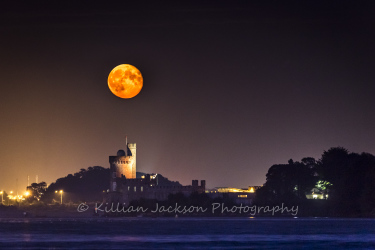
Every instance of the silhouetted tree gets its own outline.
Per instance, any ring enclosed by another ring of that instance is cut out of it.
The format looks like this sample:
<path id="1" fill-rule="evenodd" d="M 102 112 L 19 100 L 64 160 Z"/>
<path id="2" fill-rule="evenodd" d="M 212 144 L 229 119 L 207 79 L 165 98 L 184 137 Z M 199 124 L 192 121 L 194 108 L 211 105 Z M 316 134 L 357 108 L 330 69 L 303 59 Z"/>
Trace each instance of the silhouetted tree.
<path id="1" fill-rule="evenodd" d="M 323 207 L 312 201 L 305 201 L 301 204 L 312 205 L 330 215 L 339 216 L 375 216 L 375 156 L 367 153 L 358 154 L 356 153 L 351 153 L 346 149 L 342 147 L 335 147 L 323 152 L 321 159 L 317 161 L 313 158 L 309 157 L 303 158 L 299 163 L 289 159 L 288 164 L 280 164 L 274 165 L 268 170 L 266 182 L 256 193 L 256 202 L 262 204 L 266 203 L 270 205 L 277 202 L 281 202 L 302 201 L 305 197 L 305 193 L 315 187 L 329 196 Z M 315 213 L 316 211 L 309 209 L 310 212 Z"/>
<path id="2" fill-rule="evenodd" d="M 342 175 L 348 171 L 350 165 L 349 154 L 348 150 L 342 147 L 334 147 L 336 148 L 331 148 L 327 151 L 324 151 L 317 168 L 319 176 L 321 180 L 327 181 L 333 184 L 333 190 L 342 186 L 343 180 Z"/>
<path id="3" fill-rule="evenodd" d="M 59 193 L 56 194 L 55 191 L 63 190 L 63 200 L 67 202 L 67 201 L 71 201 L 75 202 L 82 201 L 88 202 L 89 201 L 101 201 L 103 192 L 109 189 L 109 184 L 110 172 L 108 168 L 104 168 L 99 166 L 93 166 L 95 167 L 90 167 L 86 170 L 82 169 L 78 172 L 59 179 L 48 187 L 46 191 L 46 195 L 42 199 L 50 203 L 52 199 L 59 201 L 60 199 Z"/>
<path id="4" fill-rule="evenodd" d="M 361 192 L 358 196 L 358 202 L 360 207 L 361 213 L 367 216 L 370 216 L 375 217 L 375 156 L 372 155 L 367 153 L 362 153 L 361 158 L 362 156 L 362 164 L 365 165 L 364 169 L 359 171 L 366 171 L 363 173 L 363 177 L 361 181 L 363 185 Z"/>
<path id="5" fill-rule="evenodd" d="M 305 158 L 300 162 L 294 162 L 291 158 L 288 162 L 288 164 L 279 164 L 271 166 L 266 175 L 266 182 L 261 188 L 257 190 L 256 195 L 257 196 L 256 201 L 260 203 L 292 202 L 306 199 L 306 192 L 310 191 L 315 185 L 317 179 L 315 167 L 316 167 L 315 159 L 311 158 Z"/>
<path id="6" fill-rule="evenodd" d="M 31 202 L 35 200 L 39 201 L 42 197 L 46 191 L 47 187 L 47 186 L 46 182 L 41 182 L 39 183 L 33 183 L 29 186 L 27 188 L 28 192 L 30 192 L 30 194 L 27 198 L 28 201 Z"/>

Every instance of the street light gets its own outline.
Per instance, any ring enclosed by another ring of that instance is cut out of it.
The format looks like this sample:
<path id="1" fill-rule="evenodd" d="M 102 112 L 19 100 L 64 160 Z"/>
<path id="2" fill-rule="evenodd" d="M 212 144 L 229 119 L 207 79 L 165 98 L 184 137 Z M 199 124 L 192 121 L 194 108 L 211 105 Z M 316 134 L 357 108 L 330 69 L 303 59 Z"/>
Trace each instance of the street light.
<path id="1" fill-rule="evenodd" d="M 63 190 L 58 191 L 60 192 L 56 191 L 54 192 L 56 193 L 60 193 L 61 197 L 61 205 L 62 203 L 62 198 Z"/>

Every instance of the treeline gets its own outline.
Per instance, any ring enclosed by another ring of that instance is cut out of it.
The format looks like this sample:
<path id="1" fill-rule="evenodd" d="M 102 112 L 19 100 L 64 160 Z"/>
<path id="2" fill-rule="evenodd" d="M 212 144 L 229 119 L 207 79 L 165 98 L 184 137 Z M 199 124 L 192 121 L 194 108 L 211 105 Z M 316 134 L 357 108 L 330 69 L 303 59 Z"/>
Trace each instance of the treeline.
<path id="1" fill-rule="evenodd" d="M 291 205 L 300 205 L 302 215 L 321 216 L 375 216 L 375 156 L 368 153 L 350 153 L 347 149 L 340 147 L 335 147 L 323 152 L 319 160 L 309 157 L 304 158 L 300 161 L 289 160 L 288 164 L 279 164 L 271 166 L 266 175 L 266 182 L 261 188 L 256 191 L 256 195 L 255 204 L 262 205 L 275 205 L 283 203 Z M 306 194 L 310 194 L 312 190 L 325 198 L 325 200 L 307 200 Z"/>
<path id="2" fill-rule="evenodd" d="M 74 203 L 81 202 L 101 202 L 103 199 L 103 194 L 109 189 L 110 175 L 110 169 L 97 166 L 79 169 L 81 170 L 73 174 L 70 174 L 65 177 L 58 179 L 47 187 L 46 182 L 37 183 L 33 183 L 27 188 L 30 194 L 27 198 L 28 203 L 40 201 L 47 204 L 56 203 L 61 203 L 61 197 L 64 204 L 72 202 Z M 181 186 L 180 182 L 170 180 L 158 173 L 157 180 L 159 185 L 168 186 Z M 140 178 L 146 173 L 137 172 L 137 177 Z M 59 192 L 62 191 L 62 194 Z"/>
<path id="3" fill-rule="evenodd" d="M 106 192 L 109 188 L 109 179 L 110 173 L 109 169 L 98 166 L 94 166 L 87 169 L 80 169 L 80 171 L 73 174 L 70 174 L 65 177 L 57 179 L 56 182 L 51 183 L 47 188 L 46 182 L 36 183 L 32 183 L 27 189 L 29 193 L 26 200 L 31 203 L 36 203 L 40 204 L 40 202 L 47 204 L 56 203 L 61 203 L 61 199 L 64 204 L 71 202 L 78 202 L 101 201 L 103 198 L 103 192 Z"/>
<path id="4" fill-rule="evenodd" d="M 323 152 L 319 161 L 311 157 L 306 157 L 298 161 L 289 160 L 287 164 L 277 164 L 270 167 L 266 175 L 266 183 L 256 191 L 254 205 L 261 206 L 278 206 L 283 203 L 287 206 L 299 206 L 299 216 L 333 216 L 356 217 L 375 217 L 375 156 L 368 153 L 350 153 L 347 149 L 340 147 L 335 147 Z M 46 204 L 61 202 L 61 195 L 64 203 L 73 202 L 102 202 L 104 194 L 109 188 L 110 169 L 96 166 L 82 169 L 78 172 L 59 179 L 47 187 L 46 182 L 34 183 L 28 188 L 31 195 L 27 197 L 29 202 L 41 201 Z M 212 199 L 204 194 L 199 195 L 193 194 L 187 198 L 181 194 L 169 195 L 168 200 L 161 202 L 165 205 L 174 204 L 204 206 L 214 202 L 224 202 L 229 205 L 235 203 L 224 196 L 219 200 Z M 158 173 L 158 181 L 164 185 L 182 185 L 177 182 L 172 182 Z M 311 194 L 312 191 L 325 199 L 317 200 L 308 200 L 305 194 Z M 152 201 L 137 201 L 140 205 Z M 137 173 L 138 176 L 145 173 Z M 63 190 L 62 196 L 59 191 Z"/>
<path id="5" fill-rule="evenodd" d="M 78 202 L 97 201 L 101 201 L 103 198 L 103 192 L 105 192 L 109 189 L 109 185 L 110 169 L 98 166 L 94 166 L 87 169 L 82 169 L 78 172 L 56 180 L 56 182 L 50 184 L 46 190 L 45 195 L 43 195 L 42 200 L 48 203 L 54 200 L 60 203 L 61 195 L 58 191 L 63 190 L 63 202 Z"/>

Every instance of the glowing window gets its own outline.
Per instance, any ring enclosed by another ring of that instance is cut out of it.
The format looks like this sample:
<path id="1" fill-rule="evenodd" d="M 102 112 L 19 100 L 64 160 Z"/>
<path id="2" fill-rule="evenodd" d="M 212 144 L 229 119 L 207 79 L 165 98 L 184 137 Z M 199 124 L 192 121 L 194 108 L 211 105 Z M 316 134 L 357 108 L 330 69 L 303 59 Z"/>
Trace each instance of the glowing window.
<path id="1" fill-rule="evenodd" d="M 136 192 L 136 186 L 134 186 L 134 192 Z"/>
<path id="2" fill-rule="evenodd" d="M 143 192 L 143 186 L 141 186 L 141 192 Z"/>

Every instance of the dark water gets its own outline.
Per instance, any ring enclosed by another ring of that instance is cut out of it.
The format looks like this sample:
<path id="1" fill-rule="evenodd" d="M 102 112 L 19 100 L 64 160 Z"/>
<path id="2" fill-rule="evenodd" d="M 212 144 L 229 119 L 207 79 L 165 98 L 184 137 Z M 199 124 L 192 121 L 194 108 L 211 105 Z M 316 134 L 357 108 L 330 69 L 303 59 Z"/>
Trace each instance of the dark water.
<path id="1" fill-rule="evenodd" d="M 30 249 L 161 249 L 276 249 L 284 248 L 311 249 L 321 248 L 328 249 L 340 248 L 349 249 L 375 249 L 375 219 L 369 219 L 279 219 L 273 218 L 269 219 L 249 218 L 228 219 L 162 218 L 136 218 L 106 219 L 0 219 L 0 248 L 5 249 L 19 248 Z"/>

